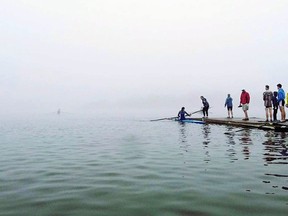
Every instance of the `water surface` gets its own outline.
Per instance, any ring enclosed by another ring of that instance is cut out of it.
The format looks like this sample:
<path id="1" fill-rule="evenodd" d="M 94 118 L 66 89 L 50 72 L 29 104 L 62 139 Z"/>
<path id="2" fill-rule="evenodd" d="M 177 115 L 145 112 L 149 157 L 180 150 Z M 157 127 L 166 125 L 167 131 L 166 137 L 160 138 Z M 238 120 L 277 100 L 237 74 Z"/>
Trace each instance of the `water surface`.
<path id="1" fill-rule="evenodd" d="M 181 124 L 171 121 L 160 121 L 156 122 L 122 119 L 106 120 L 102 118 L 82 118 L 59 116 L 26 120 L 5 120 L 0 123 L 0 144 L 1 150 L 0 165 L 0 211 L 2 215 L 52 215 L 87 216 L 94 215 L 157 216 L 224 215 L 288 215 L 288 173 L 287 134 L 253 129 L 242 129 L 215 125 Z"/>

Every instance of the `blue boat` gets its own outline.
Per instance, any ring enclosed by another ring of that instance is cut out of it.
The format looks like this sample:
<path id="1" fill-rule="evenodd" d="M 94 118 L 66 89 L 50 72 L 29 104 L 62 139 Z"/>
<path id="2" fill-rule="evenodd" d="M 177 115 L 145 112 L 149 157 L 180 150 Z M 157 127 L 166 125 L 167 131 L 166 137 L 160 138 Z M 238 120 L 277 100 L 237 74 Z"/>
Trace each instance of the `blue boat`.
<path id="1" fill-rule="evenodd" d="M 196 120 L 190 119 L 180 120 L 176 119 L 176 121 L 186 123 L 190 123 L 201 124 L 205 124 L 205 122 L 200 120 Z"/>

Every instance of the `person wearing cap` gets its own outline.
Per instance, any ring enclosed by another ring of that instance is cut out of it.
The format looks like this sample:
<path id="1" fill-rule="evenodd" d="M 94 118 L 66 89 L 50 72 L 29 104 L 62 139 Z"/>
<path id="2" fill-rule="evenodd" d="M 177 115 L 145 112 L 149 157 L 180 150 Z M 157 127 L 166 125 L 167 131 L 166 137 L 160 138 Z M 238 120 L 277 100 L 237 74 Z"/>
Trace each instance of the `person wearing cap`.
<path id="1" fill-rule="evenodd" d="M 178 118 L 181 122 L 181 120 L 185 120 L 186 118 L 186 116 L 190 116 L 190 114 L 189 114 L 185 111 L 185 107 L 182 107 L 180 111 L 178 113 Z"/>
<path id="2" fill-rule="evenodd" d="M 273 95 L 272 91 L 269 90 L 269 85 L 266 85 L 265 88 L 265 92 L 263 93 L 263 97 L 265 109 L 266 117 L 266 122 L 268 122 L 268 121 L 272 122 L 272 109 L 273 99 Z"/>
<path id="3" fill-rule="evenodd" d="M 233 100 L 231 96 L 229 95 L 231 94 L 228 94 L 225 102 L 224 107 L 226 107 L 227 105 L 228 117 L 226 118 L 233 118 L 233 110 L 232 112 L 233 108 Z"/>
<path id="4" fill-rule="evenodd" d="M 284 122 L 286 121 L 285 105 L 285 93 L 283 89 L 281 84 L 277 84 L 278 94 L 278 99 L 279 107 L 281 115 L 281 120 L 279 121 Z"/>
<path id="5" fill-rule="evenodd" d="M 208 103 L 207 99 L 203 96 L 200 97 L 200 98 L 202 101 L 203 106 L 202 110 L 203 114 L 203 118 L 208 118 L 209 103 Z"/>
<path id="6" fill-rule="evenodd" d="M 242 109 L 244 113 L 245 116 L 244 119 L 241 120 L 247 121 L 249 120 L 248 113 L 250 100 L 250 96 L 248 92 L 246 91 L 244 90 L 246 89 L 242 89 L 242 92 L 240 96 L 240 103 L 239 107 L 242 107 Z"/>

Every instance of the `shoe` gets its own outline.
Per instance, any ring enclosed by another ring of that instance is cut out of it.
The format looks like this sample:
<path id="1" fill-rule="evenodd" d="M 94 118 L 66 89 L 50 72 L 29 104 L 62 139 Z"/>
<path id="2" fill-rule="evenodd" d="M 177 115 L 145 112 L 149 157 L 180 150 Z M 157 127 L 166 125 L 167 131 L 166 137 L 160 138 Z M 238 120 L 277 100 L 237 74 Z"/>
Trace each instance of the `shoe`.
<path id="1" fill-rule="evenodd" d="M 266 121 L 267 122 L 269 122 L 267 118 Z"/>
<path id="2" fill-rule="evenodd" d="M 231 116 L 226 117 L 229 119 L 230 117 Z"/>
<path id="3" fill-rule="evenodd" d="M 245 118 L 241 120 L 245 121 L 248 121 L 250 119 L 248 118 Z"/>

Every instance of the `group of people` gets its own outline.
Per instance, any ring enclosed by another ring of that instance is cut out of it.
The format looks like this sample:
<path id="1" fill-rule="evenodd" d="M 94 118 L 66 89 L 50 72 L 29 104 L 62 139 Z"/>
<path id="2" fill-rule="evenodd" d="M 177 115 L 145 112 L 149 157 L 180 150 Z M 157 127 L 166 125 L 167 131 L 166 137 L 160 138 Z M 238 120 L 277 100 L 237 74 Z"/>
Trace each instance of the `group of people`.
<path id="1" fill-rule="evenodd" d="M 203 106 L 201 110 L 202 110 L 203 114 L 203 118 L 208 118 L 209 103 L 208 102 L 206 98 L 203 97 L 205 96 L 201 96 L 200 98 L 202 101 Z M 181 120 L 185 120 L 186 118 L 186 116 L 191 116 L 191 114 L 190 114 L 185 111 L 185 107 L 182 107 L 180 111 L 178 113 L 178 119 Z"/>
<path id="2" fill-rule="evenodd" d="M 277 118 L 278 106 L 281 114 L 281 117 L 280 122 L 285 122 L 286 120 L 285 104 L 287 108 L 288 106 L 288 92 L 286 98 L 285 96 L 285 92 L 283 89 L 281 84 L 277 84 L 277 87 L 278 91 L 274 91 L 273 94 L 271 90 L 270 91 L 268 85 L 265 86 L 265 92 L 263 93 L 263 97 L 266 114 L 266 119 L 267 123 L 268 121 L 272 122 L 273 121 L 277 121 Z M 272 116 L 272 108 L 273 110 L 273 119 Z"/>
<path id="3" fill-rule="evenodd" d="M 265 90 L 263 93 L 263 98 L 265 109 L 266 118 L 266 122 L 278 121 L 277 118 L 278 108 L 279 108 L 281 115 L 280 122 L 286 122 L 285 104 L 288 108 L 288 92 L 285 97 L 285 92 L 283 89 L 281 84 L 277 84 L 277 91 L 272 92 L 269 88 L 269 84 L 265 86 Z M 250 99 L 250 94 L 243 88 L 240 97 L 240 103 L 238 107 L 242 107 L 244 114 L 244 118 L 241 120 L 248 121 L 249 119 L 248 114 Z M 229 93 L 225 101 L 224 107 L 227 107 L 228 114 L 227 118 L 233 118 L 233 99 Z M 209 103 L 205 97 L 201 96 L 200 98 L 202 101 L 203 106 L 202 109 L 203 114 L 203 118 L 208 118 Z M 181 120 L 184 120 L 186 116 L 192 116 L 185 111 L 185 107 L 182 107 L 178 114 L 178 118 Z"/>

